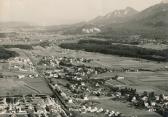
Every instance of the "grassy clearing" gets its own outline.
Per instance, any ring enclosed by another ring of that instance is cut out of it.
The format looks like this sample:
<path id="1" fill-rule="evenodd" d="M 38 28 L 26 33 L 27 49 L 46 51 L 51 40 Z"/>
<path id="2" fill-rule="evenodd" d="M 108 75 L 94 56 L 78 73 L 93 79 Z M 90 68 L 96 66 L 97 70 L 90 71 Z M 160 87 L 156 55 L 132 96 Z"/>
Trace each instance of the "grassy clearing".
<path id="1" fill-rule="evenodd" d="M 35 79 L 23 80 L 19 80 L 15 78 L 6 78 L 4 79 L 0 79 L 0 96 L 6 96 L 21 95 L 36 94 L 40 94 L 38 93 L 45 94 L 52 94 L 52 93 L 45 82 L 39 79 Z"/>

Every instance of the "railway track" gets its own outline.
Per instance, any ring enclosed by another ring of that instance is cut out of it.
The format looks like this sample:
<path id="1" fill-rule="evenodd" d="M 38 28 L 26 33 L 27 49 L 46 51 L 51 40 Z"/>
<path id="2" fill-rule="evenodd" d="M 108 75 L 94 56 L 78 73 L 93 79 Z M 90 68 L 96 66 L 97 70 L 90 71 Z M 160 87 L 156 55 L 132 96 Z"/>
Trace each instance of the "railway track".
<path id="1" fill-rule="evenodd" d="M 65 112 L 67 116 L 68 117 L 70 114 L 69 110 L 64 101 L 60 95 L 57 90 L 53 89 L 50 84 L 48 79 L 44 78 L 46 77 L 41 74 L 40 73 L 38 70 L 39 69 L 36 69 L 40 77 L 44 79 L 53 93 L 56 99 L 57 98 L 56 102 L 57 100 L 58 102 L 61 106 L 61 107 Z"/>
<path id="2" fill-rule="evenodd" d="M 71 114 L 70 113 L 69 110 L 64 101 L 60 95 L 57 90 L 55 90 L 52 88 L 48 79 L 46 79 L 44 75 L 40 73 L 39 68 L 38 70 L 37 65 L 31 56 L 32 55 L 30 55 L 24 51 L 24 54 L 30 59 L 33 64 L 35 68 L 37 73 L 38 73 L 40 78 L 44 78 L 42 79 L 45 80 L 45 81 L 48 85 L 50 89 L 53 93 L 56 99 L 57 98 L 56 102 L 57 100 L 58 102 L 61 106 L 63 110 L 64 110 L 67 115 L 67 117 Z"/>

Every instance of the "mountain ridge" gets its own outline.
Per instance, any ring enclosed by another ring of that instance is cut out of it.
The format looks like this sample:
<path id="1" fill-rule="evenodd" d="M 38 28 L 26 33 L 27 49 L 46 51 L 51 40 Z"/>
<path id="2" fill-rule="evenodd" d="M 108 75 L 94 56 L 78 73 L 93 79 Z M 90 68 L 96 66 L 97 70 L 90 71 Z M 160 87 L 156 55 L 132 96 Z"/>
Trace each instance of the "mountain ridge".
<path id="1" fill-rule="evenodd" d="M 88 22 L 88 23 L 93 24 L 100 24 L 100 25 L 104 23 L 109 23 L 107 24 L 114 23 L 119 23 L 124 22 L 128 18 L 138 13 L 138 11 L 130 7 L 126 7 L 125 9 L 115 10 L 113 12 L 107 13 L 107 14 L 103 16 L 99 16 Z"/>

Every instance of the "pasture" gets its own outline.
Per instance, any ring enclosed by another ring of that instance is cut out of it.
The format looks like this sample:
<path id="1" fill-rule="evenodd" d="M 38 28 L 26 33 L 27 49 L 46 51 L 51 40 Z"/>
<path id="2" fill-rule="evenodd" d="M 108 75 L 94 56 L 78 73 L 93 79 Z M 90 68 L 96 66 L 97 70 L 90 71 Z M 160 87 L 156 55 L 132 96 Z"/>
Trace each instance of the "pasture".
<path id="1" fill-rule="evenodd" d="M 9 96 L 20 95 L 37 94 L 47 94 L 51 95 L 52 93 L 51 91 L 45 82 L 46 81 L 41 80 L 40 78 L 36 79 L 29 79 L 19 80 L 15 78 L 7 78 L 3 79 L 0 79 L 0 96 Z"/>

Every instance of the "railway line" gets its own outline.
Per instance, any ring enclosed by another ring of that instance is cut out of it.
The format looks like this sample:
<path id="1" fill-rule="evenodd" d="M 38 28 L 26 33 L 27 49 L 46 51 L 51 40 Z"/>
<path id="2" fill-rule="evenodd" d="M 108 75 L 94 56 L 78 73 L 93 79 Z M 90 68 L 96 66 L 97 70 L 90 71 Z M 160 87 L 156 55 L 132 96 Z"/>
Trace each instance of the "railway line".
<path id="1" fill-rule="evenodd" d="M 70 112 L 68 108 L 65 103 L 65 102 L 60 95 L 57 90 L 52 88 L 48 79 L 47 80 L 43 74 L 42 75 L 39 69 L 37 68 L 37 64 L 36 63 L 33 59 L 31 55 L 30 55 L 24 51 L 24 54 L 30 59 L 34 66 L 36 71 L 39 75 L 39 77 L 43 79 L 48 85 L 50 89 L 53 93 L 55 98 L 58 99 L 55 101 L 59 101 L 58 102 L 61 106 L 61 107 L 65 112 L 67 116 L 68 117 L 70 114 Z"/>

